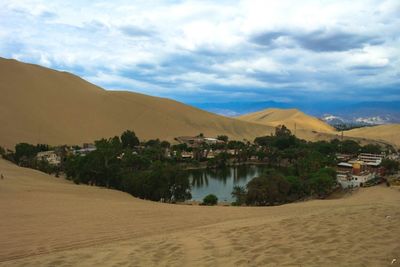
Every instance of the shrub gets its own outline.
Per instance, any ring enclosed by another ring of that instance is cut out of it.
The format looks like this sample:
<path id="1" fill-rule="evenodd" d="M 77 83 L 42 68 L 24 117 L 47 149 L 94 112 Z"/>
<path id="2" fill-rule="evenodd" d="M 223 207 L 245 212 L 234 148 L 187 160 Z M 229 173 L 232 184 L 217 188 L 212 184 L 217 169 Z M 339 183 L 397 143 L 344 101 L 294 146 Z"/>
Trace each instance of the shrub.
<path id="1" fill-rule="evenodd" d="M 380 145 L 376 144 L 368 144 L 363 147 L 362 147 L 361 151 L 365 153 L 380 154 L 382 151 L 382 149 Z"/>
<path id="2" fill-rule="evenodd" d="M 207 196 L 203 198 L 203 203 L 201 204 L 206 205 L 212 206 L 213 205 L 217 205 L 218 201 L 217 195 L 216 197 L 214 194 L 211 194 L 207 195 Z"/>
<path id="3" fill-rule="evenodd" d="M 286 180 L 284 176 L 277 172 L 273 170 L 268 170 L 266 173 L 258 177 L 252 179 L 247 185 L 247 191 L 246 204 L 251 205 L 255 205 L 260 206 L 282 204 L 288 201 L 288 195 L 290 188 L 290 183 Z"/>
<path id="4" fill-rule="evenodd" d="M 399 162 L 392 160 L 388 159 L 384 159 L 382 162 L 382 167 L 385 168 L 386 173 L 389 174 L 394 174 L 399 171 L 400 167 L 400 166 Z"/>
<path id="5" fill-rule="evenodd" d="M 341 145 L 342 145 L 341 151 L 342 153 L 351 154 L 356 154 L 360 151 L 361 147 L 356 141 L 352 140 L 347 140 L 343 141 Z"/>

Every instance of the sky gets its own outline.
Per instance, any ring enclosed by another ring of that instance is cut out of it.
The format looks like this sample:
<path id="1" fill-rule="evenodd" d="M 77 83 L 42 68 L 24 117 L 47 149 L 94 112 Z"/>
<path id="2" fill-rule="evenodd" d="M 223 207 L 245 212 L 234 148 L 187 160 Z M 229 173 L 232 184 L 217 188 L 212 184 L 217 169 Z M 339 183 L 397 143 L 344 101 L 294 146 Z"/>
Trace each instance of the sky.
<path id="1" fill-rule="evenodd" d="M 153 0 L 133 1 L 90 1 L 0 0 L 0 56 L 19 60 L 73 73 L 108 90 L 126 90 L 175 99 L 202 107 L 202 103 L 223 103 L 230 103 L 230 109 L 225 111 L 228 115 L 236 112 L 234 103 L 266 102 L 270 101 L 288 104 L 302 102 L 317 103 L 323 101 L 400 101 L 400 0 L 380 1 L 376 0 L 310 1 L 306 0 L 254 1 L 157 1 Z"/>

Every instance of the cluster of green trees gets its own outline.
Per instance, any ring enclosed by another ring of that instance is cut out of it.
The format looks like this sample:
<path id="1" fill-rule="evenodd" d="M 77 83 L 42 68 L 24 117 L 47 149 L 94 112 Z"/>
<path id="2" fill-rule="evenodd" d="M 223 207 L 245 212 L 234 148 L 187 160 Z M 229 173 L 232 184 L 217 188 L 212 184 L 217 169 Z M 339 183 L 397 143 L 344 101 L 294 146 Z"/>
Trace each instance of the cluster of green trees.
<path id="1" fill-rule="evenodd" d="M 34 145 L 26 143 L 20 143 L 15 146 L 15 151 L 6 150 L 0 146 L 0 156 L 20 166 L 25 167 L 36 169 L 50 174 L 55 173 L 57 176 L 61 170 L 58 166 L 54 166 L 48 163 L 47 161 L 39 160 L 36 157 L 37 153 L 55 149 L 45 144 L 40 144 Z"/>
<path id="2" fill-rule="evenodd" d="M 50 150 L 49 146 L 44 144 L 40 144 L 34 145 L 26 143 L 20 143 L 15 146 L 15 152 L 13 152 L 9 151 L 6 155 L 6 157 L 17 164 L 21 166 L 28 167 L 34 167 L 35 165 L 35 158 L 37 154 L 37 153 Z"/>
<path id="3" fill-rule="evenodd" d="M 65 166 L 66 175 L 75 182 L 108 187 L 127 192 L 137 197 L 151 200 L 168 202 L 183 201 L 191 198 L 189 178 L 179 166 L 165 156 L 165 148 L 171 146 L 168 142 L 156 140 L 151 140 L 146 142 L 139 146 L 140 142 L 133 131 L 126 131 L 119 138 L 118 136 L 108 139 L 102 139 L 95 142 L 96 150 L 83 157 L 78 155 L 68 157 Z"/>
<path id="4" fill-rule="evenodd" d="M 319 158 L 323 157 L 323 162 L 325 166 L 334 166 L 336 163 L 336 154 L 339 153 L 354 155 L 361 153 L 366 153 L 379 154 L 384 150 L 393 150 L 392 146 L 385 148 L 377 144 L 368 144 L 363 146 L 353 140 L 342 140 L 334 139 L 330 141 L 323 141 L 309 142 L 299 139 L 295 136 L 284 126 L 278 126 L 274 135 L 259 137 L 254 140 L 254 143 L 263 148 L 258 150 L 259 160 L 265 160 L 271 167 L 290 166 L 294 163 L 301 164 L 305 164 L 305 168 L 311 164 L 317 163 Z M 299 158 L 303 161 L 298 162 Z"/>
<path id="5" fill-rule="evenodd" d="M 378 145 L 371 144 L 363 146 L 352 140 L 340 141 L 336 139 L 329 142 L 325 141 L 311 142 L 307 142 L 296 137 L 284 125 L 276 128 L 275 135 L 259 137 L 254 140 L 254 143 L 261 147 L 259 153 L 268 164 L 272 168 L 262 175 L 253 179 L 244 187 L 235 187 L 232 194 L 236 199 L 235 204 L 240 205 L 244 204 L 251 205 L 275 205 L 294 201 L 305 198 L 310 196 L 323 198 L 330 194 L 336 187 L 336 172 L 334 168 L 337 164 L 336 157 L 336 153 L 341 153 L 356 154 L 361 152 L 372 153 L 381 153 L 382 148 Z"/>
<path id="6" fill-rule="evenodd" d="M 141 143 L 133 131 L 127 130 L 120 136 L 95 141 L 96 149 L 85 156 L 71 153 L 65 146 L 56 148 L 41 144 L 35 145 L 24 143 L 17 144 L 14 152 L 0 149 L 0 155 L 5 158 L 21 166 L 37 169 L 49 173 L 65 173 L 68 179 L 78 183 L 102 186 L 127 192 L 137 197 L 150 200 L 170 202 L 181 201 L 191 198 L 189 178 L 183 170 L 176 165 L 176 160 L 166 156 L 166 149 L 170 147 L 170 143 L 156 139 Z M 56 150 L 61 157 L 61 164 L 57 166 L 51 165 L 45 160 L 37 160 L 37 152 Z"/>
<path id="7" fill-rule="evenodd" d="M 157 201 L 170 202 L 183 201 L 191 198 L 190 187 L 190 183 L 188 177 L 179 167 L 169 164 L 158 162 L 145 171 L 127 173 L 122 180 L 122 187 L 121 189 L 137 197 L 150 200 Z"/>
<path id="8" fill-rule="evenodd" d="M 336 130 L 341 131 L 345 131 L 360 128 L 372 126 L 377 126 L 375 125 L 368 124 L 362 123 L 338 123 L 333 125 L 332 125 Z"/>
<path id="9" fill-rule="evenodd" d="M 238 186 L 234 187 L 232 195 L 236 200 L 233 205 L 255 205 L 259 206 L 272 205 L 278 205 L 306 198 L 311 196 L 314 197 L 323 198 L 327 196 L 335 189 L 336 181 L 336 172 L 333 168 L 325 167 L 311 173 L 303 178 L 292 174 L 290 175 L 285 175 L 281 172 L 271 168 L 260 176 L 252 179 L 245 187 Z"/>

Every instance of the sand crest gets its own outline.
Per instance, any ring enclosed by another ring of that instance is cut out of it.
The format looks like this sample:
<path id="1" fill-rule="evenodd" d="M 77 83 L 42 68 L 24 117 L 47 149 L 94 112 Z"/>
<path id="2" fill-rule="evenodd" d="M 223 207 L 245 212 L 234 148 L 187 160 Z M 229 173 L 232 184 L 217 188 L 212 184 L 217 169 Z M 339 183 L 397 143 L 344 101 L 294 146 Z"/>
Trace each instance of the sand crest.
<path id="1" fill-rule="evenodd" d="M 270 109 L 263 110 L 256 112 L 247 114 L 237 117 L 239 119 L 245 121 L 251 122 L 258 123 L 270 126 L 275 127 L 279 125 L 284 125 L 293 131 L 297 130 L 304 130 L 315 131 L 319 132 L 332 133 L 336 131 L 334 128 L 325 122 L 314 117 L 306 114 L 296 109 L 288 109 L 268 108 Z"/>

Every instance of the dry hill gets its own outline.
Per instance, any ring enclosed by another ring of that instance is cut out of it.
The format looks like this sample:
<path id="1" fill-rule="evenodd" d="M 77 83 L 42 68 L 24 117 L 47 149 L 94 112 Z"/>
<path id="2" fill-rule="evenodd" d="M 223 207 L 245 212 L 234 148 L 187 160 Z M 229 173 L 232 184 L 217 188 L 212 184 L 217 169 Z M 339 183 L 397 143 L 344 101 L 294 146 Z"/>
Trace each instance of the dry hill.
<path id="1" fill-rule="evenodd" d="M 329 133 L 333 133 L 335 130 L 333 127 L 322 121 L 314 117 L 308 115 L 296 109 L 278 109 L 272 108 L 252 113 L 243 115 L 237 118 L 244 121 L 252 122 L 275 127 L 283 124 L 287 127 L 293 131 L 296 126 L 296 129 Z"/>
<path id="2" fill-rule="evenodd" d="M 99 138 L 118 135 L 128 128 L 134 130 L 141 139 L 159 138 L 171 140 L 177 136 L 203 133 L 209 136 L 215 136 L 219 134 L 226 134 L 232 138 L 253 140 L 254 137 L 270 133 L 273 129 L 268 127 L 221 116 L 197 109 L 172 100 L 148 96 L 136 93 L 109 91 L 104 90 L 72 74 L 53 70 L 35 65 L 0 58 L 0 145 L 10 147 L 19 142 L 58 144 L 79 144 L 92 141 Z"/>
<path id="3" fill-rule="evenodd" d="M 373 139 L 391 143 L 399 147 L 400 147 L 400 124 L 389 124 L 387 125 L 382 125 L 369 127 L 365 127 L 351 130 L 349 131 L 345 131 L 344 134 L 346 136 L 355 137 L 359 137 L 369 139 Z"/>
<path id="4" fill-rule="evenodd" d="M 52 177 L 34 170 L 19 167 L 0 159 L 0 172 L 5 176 L 0 181 L 0 266 L 399 266 L 390 264 L 394 258 L 399 259 L 400 244 L 398 238 L 400 234 L 400 193 L 397 189 L 384 186 L 366 188 L 340 199 L 310 201 L 274 207 L 213 207 L 164 204 L 136 199 L 125 193 L 86 185 L 76 185 L 60 178 Z"/>

